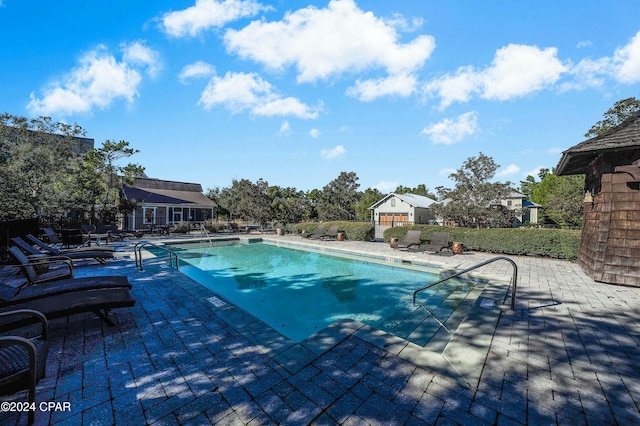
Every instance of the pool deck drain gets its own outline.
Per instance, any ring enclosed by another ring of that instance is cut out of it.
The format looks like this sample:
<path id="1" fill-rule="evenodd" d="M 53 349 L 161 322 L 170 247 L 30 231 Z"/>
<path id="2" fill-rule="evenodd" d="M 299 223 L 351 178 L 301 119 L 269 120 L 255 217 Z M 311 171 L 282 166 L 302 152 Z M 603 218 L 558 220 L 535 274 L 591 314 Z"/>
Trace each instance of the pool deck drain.
<path id="1" fill-rule="evenodd" d="M 246 335 L 270 332 L 228 309 L 224 312 L 246 322 L 240 330 L 221 320 L 215 306 L 205 300 L 212 294 L 186 277 L 168 268 L 146 267 L 142 273 L 133 268 L 132 244 L 118 244 L 118 259 L 103 267 L 90 265 L 77 267 L 77 275 L 128 274 L 137 303 L 133 308 L 113 311 L 117 326 L 107 327 L 90 314 L 52 321 L 47 373 L 37 386 L 37 401 L 71 402 L 71 412 L 36 412 L 36 424 L 87 424 L 97 421 L 107 424 L 251 424 L 348 424 L 640 424 L 640 372 L 635 362 L 640 356 L 640 289 L 595 283 L 573 263 L 550 259 L 514 257 L 520 270 L 516 312 L 506 311 L 498 316 L 496 328 L 482 316 L 500 305 L 498 298 L 490 310 L 477 305 L 474 315 L 460 325 L 459 349 L 448 345 L 443 354 L 454 366 L 470 347 L 486 344 L 476 339 L 484 339 L 495 329 L 477 387 L 471 389 L 440 373 L 438 363 L 403 340 L 375 329 L 347 322 L 321 332 L 316 346 L 283 349 L 278 363 Z M 328 250 L 348 250 L 436 265 L 444 270 L 463 269 L 492 256 L 473 252 L 453 257 L 419 254 L 398 254 L 382 243 L 318 242 L 318 246 Z M 496 263 L 482 271 L 484 275 L 510 277 L 509 266 Z M 0 413 L 1 424 L 25 424 L 26 414 Z M 310 361 L 294 374 L 282 366 L 308 356 Z M 311 355 L 336 341 L 340 341 L 318 356 Z M 1 399 L 24 401 L 23 393 Z M 295 242 L 299 237 L 264 237 Z M 340 328 L 351 329 L 343 339 Z"/>

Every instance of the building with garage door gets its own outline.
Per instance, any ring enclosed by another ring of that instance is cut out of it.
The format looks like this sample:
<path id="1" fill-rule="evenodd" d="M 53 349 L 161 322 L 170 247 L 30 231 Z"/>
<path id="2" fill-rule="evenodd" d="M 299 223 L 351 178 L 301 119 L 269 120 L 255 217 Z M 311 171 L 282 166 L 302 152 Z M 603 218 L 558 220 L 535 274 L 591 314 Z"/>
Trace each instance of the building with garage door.
<path id="1" fill-rule="evenodd" d="M 401 194 L 391 193 L 374 204 L 368 209 L 373 211 L 372 217 L 375 224 L 387 227 L 400 226 L 410 224 L 427 224 L 435 220 L 435 216 L 429 211 L 429 207 L 437 201 L 428 197 L 409 193 Z"/>

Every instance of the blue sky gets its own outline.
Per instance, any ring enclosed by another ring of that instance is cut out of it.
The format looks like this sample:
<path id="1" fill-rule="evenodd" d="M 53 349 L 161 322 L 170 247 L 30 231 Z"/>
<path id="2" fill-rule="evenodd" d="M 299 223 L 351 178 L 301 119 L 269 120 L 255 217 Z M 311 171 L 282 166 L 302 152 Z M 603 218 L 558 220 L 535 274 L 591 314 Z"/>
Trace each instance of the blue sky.
<path id="1" fill-rule="evenodd" d="M 497 180 L 518 182 L 541 168 L 555 167 L 562 151 L 585 139 L 583 135 L 617 100 L 640 96 L 640 25 L 636 1 L 375 1 L 371 0 L 297 1 L 214 0 L 145 1 L 113 0 L 108 2 L 0 0 L 0 35 L 3 39 L 0 72 L 0 112 L 29 117 L 46 115 L 57 121 L 80 124 L 99 147 L 104 140 L 125 140 L 141 152 L 130 159 L 144 166 L 149 177 L 199 183 L 205 188 L 230 186 L 232 178 L 263 179 L 271 184 L 307 190 L 324 186 L 344 171 L 355 171 L 363 190 L 372 186 L 386 193 L 400 185 L 453 186 L 447 175 L 470 157 L 482 152 L 500 164 Z"/>

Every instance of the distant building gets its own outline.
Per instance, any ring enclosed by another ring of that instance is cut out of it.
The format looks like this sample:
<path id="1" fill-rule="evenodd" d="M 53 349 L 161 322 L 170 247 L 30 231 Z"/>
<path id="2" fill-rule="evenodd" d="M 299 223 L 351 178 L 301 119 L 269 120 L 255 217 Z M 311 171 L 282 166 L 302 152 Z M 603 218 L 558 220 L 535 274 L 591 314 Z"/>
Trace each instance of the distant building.
<path id="1" fill-rule="evenodd" d="M 430 212 L 429 207 L 435 203 L 436 201 L 428 197 L 409 193 L 401 194 L 391 193 L 368 208 L 373 211 L 373 220 L 377 225 L 388 226 L 401 226 L 405 224 L 426 224 L 435 219 L 434 215 Z"/>
<path id="2" fill-rule="evenodd" d="M 504 206 L 509 210 L 514 211 L 514 227 L 518 227 L 525 223 L 537 224 L 539 219 L 539 211 L 542 207 L 542 206 L 526 199 L 526 196 L 516 191 L 512 191 L 510 195 L 504 199 L 500 200 L 500 205 Z"/>
<path id="3" fill-rule="evenodd" d="M 189 183 L 139 177 L 132 186 L 123 186 L 121 195 L 124 200 L 131 202 L 136 206 L 135 210 L 126 214 L 124 218 L 124 228 L 131 230 L 147 229 L 154 226 L 166 226 L 183 222 L 194 224 L 200 223 L 213 218 L 217 204 L 203 194 L 201 185 L 196 183 Z"/>

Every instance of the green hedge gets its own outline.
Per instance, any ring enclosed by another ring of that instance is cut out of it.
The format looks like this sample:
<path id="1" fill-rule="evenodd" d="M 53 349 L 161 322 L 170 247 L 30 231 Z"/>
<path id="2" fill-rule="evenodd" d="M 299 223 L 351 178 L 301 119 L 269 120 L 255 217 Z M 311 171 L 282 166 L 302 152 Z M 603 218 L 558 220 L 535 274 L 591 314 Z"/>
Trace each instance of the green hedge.
<path id="1" fill-rule="evenodd" d="M 392 238 L 398 238 L 399 242 L 403 240 L 408 230 L 422 230 L 421 239 L 425 241 L 430 240 L 433 232 L 449 232 L 451 236 L 450 242 L 462 242 L 467 250 L 513 255 L 529 255 L 568 259 L 574 261 L 577 257 L 581 234 L 580 230 L 552 229 L 520 228 L 502 228 L 478 229 L 421 225 L 406 226 L 390 228 L 384 232 L 384 238 L 387 242 Z"/>
<path id="2" fill-rule="evenodd" d="M 373 240 L 375 233 L 374 225 L 369 222 L 334 221 L 321 222 L 326 227 L 323 229 L 327 230 L 332 226 L 337 225 L 340 232 L 344 232 L 348 240 L 361 241 L 369 241 Z M 315 222 L 304 222 L 301 223 L 290 225 L 290 231 L 293 233 L 300 233 L 304 231 L 307 233 L 313 233 L 321 223 Z"/>

